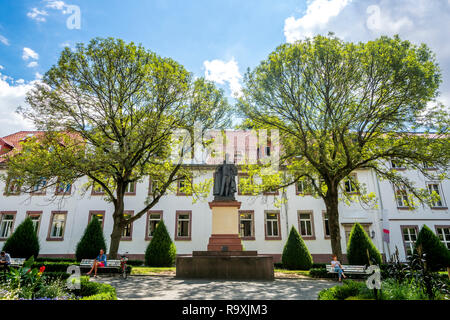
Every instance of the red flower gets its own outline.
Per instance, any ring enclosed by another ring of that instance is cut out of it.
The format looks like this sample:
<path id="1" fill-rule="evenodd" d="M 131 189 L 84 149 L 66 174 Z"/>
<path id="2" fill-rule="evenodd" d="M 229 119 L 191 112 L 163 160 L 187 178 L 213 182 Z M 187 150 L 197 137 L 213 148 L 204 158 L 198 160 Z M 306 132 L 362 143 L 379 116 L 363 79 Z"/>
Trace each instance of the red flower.
<path id="1" fill-rule="evenodd" d="M 41 266 L 39 270 L 40 273 L 43 273 L 45 269 L 45 266 Z"/>
<path id="2" fill-rule="evenodd" d="M 29 269 L 28 269 L 27 273 L 30 273 L 31 272 L 31 268 Z"/>

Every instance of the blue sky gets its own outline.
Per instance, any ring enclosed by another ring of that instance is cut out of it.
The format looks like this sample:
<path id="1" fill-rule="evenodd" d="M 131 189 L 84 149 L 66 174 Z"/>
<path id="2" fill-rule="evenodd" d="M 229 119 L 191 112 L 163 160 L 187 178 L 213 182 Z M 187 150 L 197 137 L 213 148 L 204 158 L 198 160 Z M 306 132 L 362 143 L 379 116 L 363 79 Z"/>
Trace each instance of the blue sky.
<path id="1" fill-rule="evenodd" d="M 0 137 L 18 130 L 33 128 L 14 112 L 18 105 L 22 105 L 25 94 L 32 86 L 57 60 L 60 52 L 65 45 L 73 47 L 76 42 L 87 42 L 94 37 L 116 37 L 142 44 L 147 48 L 163 56 L 170 56 L 198 76 L 205 76 L 225 89 L 227 95 L 239 94 L 242 77 L 248 67 L 253 68 L 280 44 L 331 31 L 347 41 L 367 41 L 383 34 L 390 35 L 397 34 L 416 43 L 426 42 L 437 55 L 444 77 L 441 100 L 448 106 L 450 102 L 450 46 L 447 33 L 450 28 L 450 0 L 308 0 L 183 0 L 131 0 L 127 1 L 111 0 L 28 0 L 22 1 L 0 0 Z M 69 29 L 66 22 L 71 16 L 69 5 L 76 5 L 80 9 L 81 17 L 79 29 Z"/>

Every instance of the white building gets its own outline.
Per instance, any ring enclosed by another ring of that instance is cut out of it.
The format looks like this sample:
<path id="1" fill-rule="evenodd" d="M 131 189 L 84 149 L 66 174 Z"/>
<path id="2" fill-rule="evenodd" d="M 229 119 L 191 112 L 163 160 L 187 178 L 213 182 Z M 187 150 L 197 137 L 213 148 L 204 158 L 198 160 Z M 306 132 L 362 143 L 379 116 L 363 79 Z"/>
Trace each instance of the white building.
<path id="1" fill-rule="evenodd" d="M 113 225 L 113 205 L 105 201 L 102 196 L 91 190 L 82 195 L 81 189 L 88 179 L 83 179 L 64 190 L 49 187 L 44 193 L 26 194 L 8 194 L 3 192 L 7 187 L 4 182 L 0 182 L 0 245 L 27 216 L 31 216 L 35 222 L 41 245 L 40 255 L 52 257 L 60 256 L 73 257 L 76 247 L 92 215 L 97 215 L 101 219 L 108 248 Z M 439 234 L 450 250 L 450 217 L 446 202 L 450 189 L 448 179 L 441 184 L 425 181 L 423 176 L 417 172 L 404 172 L 423 185 L 428 184 L 441 195 L 441 201 L 432 208 L 418 208 L 414 210 L 405 210 L 396 199 L 394 190 L 389 182 L 378 180 L 374 172 L 367 170 L 355 171 L 357 181 L 366 185 L 367 192 L 374 192 L 379 200 L 378 208 L 365 208 L 362 203 L 343 204 L 339 205 L 341 229 L 342 247 L 345 254 L 348 235 L 353 224 L 358 221 L 364 228 L 382 254 L 393 253 L 397 246 L 403 261 L 423 223 Z M 256 250 L 261 254 L 273 255 L 275 261 L 279 261 L 291 226 L 299 230 L 312 255 L 315 262 L 329 262 L 331 253 L 331 248 L 324 202 L 319 198 L 307 195 L 302 196 L 297 193 L 297 186 L 289 186 L 285 194 L 270 194 L 258 196 L 249 196 L 236 193 L 236 199 L 241 202 L 240 215 L 241 236 L 246 250 Z M 211 231 L 211 211 L 207 202 L 213 199 L 212 190 L 207 200 L 193 203 L 191 197 L 179 193 L 165 195 L 155 207 L 125 230 L 118 252 L 128 252 L 134 258 L 143 259 L 145 250 L 151 238 L 151 234 L 158 220 L 163 219 L 180 255 L 186 255 L 195 250 L 206 250 Z M 131 215 L 141 210 L 149 192 L 150 182 L 147 178 L 131 187 L 125 198 L 125 210 Z M 194 182 L 212 178 L 215 166 L 210 164 L 198 164 L 191 167 L 200 174 L 194 178 Z M 0 139 L 0 148 L 10 149 L 31 132 L 20 132 Z M 253 140 L 244 138 L 244 152 L 252 152 L 256 149 L 249 147 Z M 383 229 L 389 230 L 389 243 L 384 242 Z M 284 196 L 288 200 L 279 206 L 276 199 Z M 0 164 L 0 174 L 5 173 L 5 163 Z"/>

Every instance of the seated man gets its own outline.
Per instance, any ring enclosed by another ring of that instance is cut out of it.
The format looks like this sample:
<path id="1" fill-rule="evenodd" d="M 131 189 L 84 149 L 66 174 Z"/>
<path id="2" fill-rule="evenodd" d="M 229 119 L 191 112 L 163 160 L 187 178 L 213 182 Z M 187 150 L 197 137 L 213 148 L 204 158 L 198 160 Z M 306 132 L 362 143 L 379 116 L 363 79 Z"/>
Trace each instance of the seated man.
<path id="1" fill-rule="evenodd" d="M 11 259 L 9 254 L 4 251 L 1 251 L 0 256 L 0 269 L 5 271 L 9 271 L 9 267 L 11 263 Z"/>
<path id="2" fill-rule="evenodd" d="M 94 277 L 98 276 L 97 275 L 97 268 L 100 267 L 105 267 L 107 264 L 106 256 L 104 253 L 103 249 L 100 249 L 100 252 L 96 259 L 94 260 L 93 265 L 91 269 L 87 274 L 90 275 L 94 269 Z"/>

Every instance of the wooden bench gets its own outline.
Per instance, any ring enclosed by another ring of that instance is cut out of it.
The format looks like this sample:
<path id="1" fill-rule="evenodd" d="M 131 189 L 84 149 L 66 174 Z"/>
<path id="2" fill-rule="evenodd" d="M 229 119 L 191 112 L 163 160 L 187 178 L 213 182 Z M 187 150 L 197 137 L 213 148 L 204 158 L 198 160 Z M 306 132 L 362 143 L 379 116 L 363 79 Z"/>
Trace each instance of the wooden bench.
<path id="1" fill-rule="evenodd" d="M 118 269 L 116 270 L 120 271 L 121 264 L 120 260 L 107 260 L 107 263 L 106 267 L 100 267 L 96 270 L 107 269 Z M 94 260 L 95 259 L 82 259 L 79 266 L 81 267 L 79 268 L 92 268 L 92 267 Z"/>
<path id="2" fill-rule="evenodd" d="M 344 274 L 366 274 L 366 266 L 362 265 L 342 265 L 342 267 Z M 330 264 L 331 265 L 327 265 L 326 268 L 328 273 L 339 273 L 335 271 L 333 266 Z"/>

